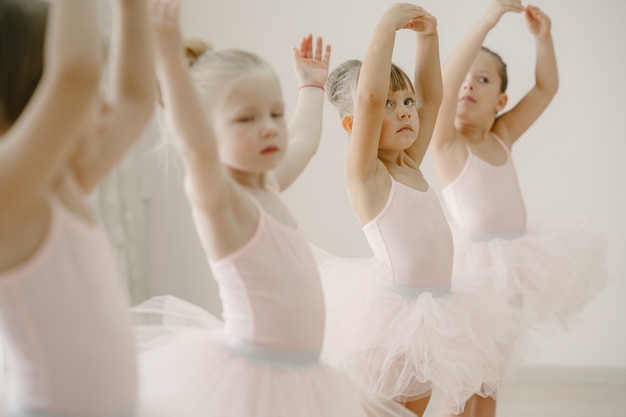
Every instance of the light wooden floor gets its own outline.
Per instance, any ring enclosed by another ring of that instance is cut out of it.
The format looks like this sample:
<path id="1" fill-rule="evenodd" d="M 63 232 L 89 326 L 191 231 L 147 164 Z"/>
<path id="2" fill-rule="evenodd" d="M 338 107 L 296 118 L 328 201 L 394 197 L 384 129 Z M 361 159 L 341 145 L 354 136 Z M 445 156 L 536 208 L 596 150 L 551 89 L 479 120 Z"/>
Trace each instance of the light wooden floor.
<path id="1" fill-rule="evenodd" d="M 497 417 L 626 417 L 626 370 L 545 369 L 524 369 L 503 383 L 498 400 Z M 437 417 L 437 399 L 435 395 L 424 417 Z"/>

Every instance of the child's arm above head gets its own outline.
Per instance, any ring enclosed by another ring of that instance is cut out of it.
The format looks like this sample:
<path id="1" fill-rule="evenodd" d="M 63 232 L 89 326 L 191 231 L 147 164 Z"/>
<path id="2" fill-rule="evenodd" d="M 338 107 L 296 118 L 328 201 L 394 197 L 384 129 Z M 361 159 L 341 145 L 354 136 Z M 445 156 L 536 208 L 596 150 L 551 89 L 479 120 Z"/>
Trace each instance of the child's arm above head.
<path id="1" fill-rule="evenodd" d="M 351 134 L 346 162 L 346 174 L 349 187 L 357 184 L 368 186 L 372 185 L 378 170 L 378 150 L 387 98 L 389 93 L 392 58 L 397 31 L 404 28 L 410 28 L 413 20 L 426 14 L 422 8 L 408 3 L 392 5 L 383 15 L 376 26 L 372 39 L 366 52 L 360 72 L 354 105 L 354 114 L 348 123 Z"/>
<path id="2" fill-rule="evenodd" d="M 180 2 L 176 0 L 152 0 L 152 11 L 154 24 L 156 73 L 162 95 L 163 104 L 168 125 L 172 132 L 176 147 L 182 156 L 191 189 L 194 193 L 192 203 L 210 211 L 226 201 L 223 197 L 227 184 L 226 175 L 220 161 L 215 137 L 190 73 L 184 54 L 183 36 L 180 25 Z"/>
<path id="3" fill-rule="evenodd" d="M 487 35 L 505 13 L 512 12 L 519 13 L 525 10 L 520 0 L 493 0 L 481 18 L 454 50 L 446 62 L 443 69 L 443 96 L 433 136 L 434 151 L 446 148 L 456 139 L 456 130 L 454 125 L 460 88 L 478 53 Z"/>
<path id="4" fill-rule="evenodd" d="M 527 6 L 525 15 L 530 32 L 535 36 L 536 52 L 535 84 L 527 94 L 510 110 L 497 118 L 493 130 L 497 134 L 510 145 L 514 143 L 538 118 L 547 107 L 558 90 L 558 72 L 555 52 L 551 32 L 551 19 L 538 8 L 533 6 Z"/>
<path id="5" fill-rule="evenodd" d="M 281 191 L 289 187 L 302 172 L 316 152 L 320 142 L 322 126 L 324 97 L 324 88 L 328 75 L 331 50 L 330 44 L 323 48 L 323 40 L 318 36 L 314 47 L 313 36 L 310 34 L 302 38 L 299 47 L 293 47 L 293 68 L 299 83 L 299 94 L 295 112 L 289 124 L 289 142 L 286 155 L 274 172 Z"/>
<path id="6" fill-rule="evenodd" d="M 186 173 L 185 184 L 186 194 L 192 208 L 197 229 L 208 257 L 217 258 L 231 253 L 248 240 L 256 228 L 258 217 L 258 211 L 247 194 L 235 185 L 220 159 L 215 135 L 211 124 L 191 76 L 184 54 L 184 45 L 179 20 L 180 9 L 178 0 L 153 0 L 152 12 L 154 17 L 156 73 L 161 89 L 165 115 L 175 141 L 175 145 L 181 154 Z"/>
<path id="7" fill-rule="evenodd" d="M 98 28 L 97 0 L 57 0 L 49 4 L 44 51 L 44 65 L 41 79 L 32 97 L 18 119 L 0 139 L 0 201 L 11 202 L 10 206 L 20 210 L 35 198 L 41 198 L 43 191 L 65 166 L 69 153 L 76 143 L 76 132 L 83 123 L 89 107 L 97 95 L 101 74 L 102 54 Z"/>
<path id="8" fill-rule="evenodd" d="M 129 147 L 133 145 L 140 136 L 152 113 L 155 100 L 155 86 L 154 65 L 148 9 L 148 0 L 117 0 L 117 13 L 115 25 L 116 29 L 112 35 L 111 72 L 112 102 L 103 109 L 98 109 L 106 114 L 105 133 L 95 139 L 95 151 L 75 164 L 76 177 L 85 191 L 91 191 L 118 161 Z"/>
<path id="9" fill-rule="evenodd" d="M 442 80 L 439 50 L 439 43 L 437 29 L 437 21 L 435 17 L 427 13 L 411 21 L 411 28 L 417 32 L 417 46 L 414 81 L 418 103 L 419 129 L 416 141 L 407 151 L 408 155 L 419 165 L 423 159 L 431 138 L 442 97 Z"/>

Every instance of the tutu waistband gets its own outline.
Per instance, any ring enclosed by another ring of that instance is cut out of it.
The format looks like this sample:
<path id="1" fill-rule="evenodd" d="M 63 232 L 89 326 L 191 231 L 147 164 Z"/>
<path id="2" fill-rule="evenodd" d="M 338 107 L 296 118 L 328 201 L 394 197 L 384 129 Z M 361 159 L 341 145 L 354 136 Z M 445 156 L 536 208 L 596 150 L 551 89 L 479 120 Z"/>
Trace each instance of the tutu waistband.
<path id="1" fill-rule="evenodd" d="M 435 297 L 444 297 L 450 294 L 451 290 L 451 286 L 431 287 L 411 287 L 387 281 L 382 281 L 385 288 L 405 298 L 413 299 L 417 298 L 422 294 L 427 293 L 431 293 Z"/>
<path id="2" fill-rule="evenodd" d="M 467 234 L 470 240 L 479 242 L 482 241 L 488 241 L 492 239 L 497 238 L 508 240 L 516 239 L 526 234 L 523 232 L 517 232 L 495 233 L 478 233 L 468 232 Z"/>
<path id="3" fill-rule="evenodd" d="M 10 403 L 5 405 L 3 410 L 5 414 L 1 414 L 7 417 L 72 417 L 68 414 L 62 414 L 40 410 L 27 409 L 20 405 L 14 403 Z M 113 413 L 104 415 L 100 413 L 96 416 L 115 417 L 138 417 L 137 413 L 133 409 L 133 411 Z M 80 414 L 84 417 L 89 417 L 89 414 Z M 71 415 L 75 417 L 75 414 Z"/>
<path id="4" fill-rule="evenodd" d="M 319 365 L 320 350 L 296 351 L 283 350 L 256 345 L 239 338 L 231 337 L 225 337 L 223 342 L 227 349 L 236 355 L 244 358 L 254 363 L 271 368 L 288 369 L 314 367 Z"/>

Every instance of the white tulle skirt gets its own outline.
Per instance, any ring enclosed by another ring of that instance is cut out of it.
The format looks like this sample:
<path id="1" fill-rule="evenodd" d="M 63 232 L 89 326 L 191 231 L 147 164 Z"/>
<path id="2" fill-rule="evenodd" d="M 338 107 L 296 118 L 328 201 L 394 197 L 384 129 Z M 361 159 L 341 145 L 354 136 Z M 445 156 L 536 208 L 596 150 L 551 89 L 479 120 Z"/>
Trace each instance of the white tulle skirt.
<path id="1" fill-rule="evenodd" d="M 330 362 L 342 365 L 358 381 L 380 400 L 413 401 L 429 396 L 436 389 L 454 413 L 462 412 L 466 401 L 475 394 L 485 397 L 495 395 L 506 372 L 518 363 L 521 357 L 520 341 L 525 329 L 516 312 L 505 303 L 500 295 L 476 291 L 452 291 L 448 288 L 413 289 L 387 283 L 374 274 L 373 259 L 345 259 L 320 256 L 320 250 L 315 250 L 318 256 L 327 305 L 326 337 L 322 356 Z"/>
<path id="2" fill-rule="evenodd" d="M 292 352 L 266 348 L 240 340 L 223 338 L 221 321 L 200 308 L 172 296 L 154 298 L 134 308 L 132 313 L 141 323 L 136 327 L 140 353 L 139 357 L 141 390 L 140 403 L 142 417 L 347 417 L 383 416 L 408 417 L 413 415 L 397 403 L 385 403 L 369 399 L 363 390 L 359 390 L 346 374 L 333 367 L 318 360 L 318 352 Z"/>
<path id="3" fill-rule="evenodd" d="M 577 230 L 544 232 L 532 231 L 517 237 L 480 236 L 471 238 L 461 230 L 453 227 L 455 246 L 455 274 L 454 287 L 465 289 L 488 286 L 505 291 L 512 306 L 518 308 L 530 325 L 539 331 L 568 330 L 580 321 L 580 313 L 608 283 L 606 265 L 606 242 L 597 234 Z"/>

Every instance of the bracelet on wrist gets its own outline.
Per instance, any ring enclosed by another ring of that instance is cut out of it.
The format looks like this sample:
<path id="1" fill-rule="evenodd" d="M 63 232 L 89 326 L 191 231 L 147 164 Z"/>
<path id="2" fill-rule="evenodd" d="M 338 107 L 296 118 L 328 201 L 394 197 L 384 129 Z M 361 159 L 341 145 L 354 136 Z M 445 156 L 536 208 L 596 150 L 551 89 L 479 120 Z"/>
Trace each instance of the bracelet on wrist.
<path id="1" fill-rule="evenodd" d="M 299 90 L 301 90 L 305 88 L 317 88 L 323 90 L 321 91 L 325 91 L 325 86 L 323 85 L 312 83 L 306 83 L 308 84 L 303 84 L 299 86 Z"/>

